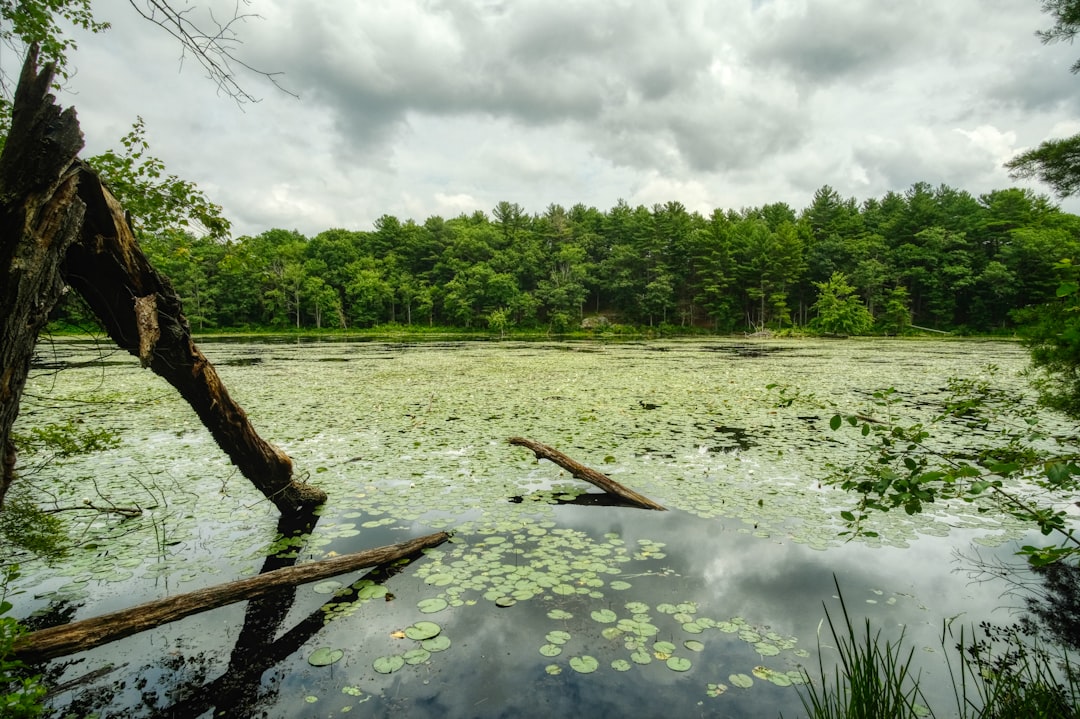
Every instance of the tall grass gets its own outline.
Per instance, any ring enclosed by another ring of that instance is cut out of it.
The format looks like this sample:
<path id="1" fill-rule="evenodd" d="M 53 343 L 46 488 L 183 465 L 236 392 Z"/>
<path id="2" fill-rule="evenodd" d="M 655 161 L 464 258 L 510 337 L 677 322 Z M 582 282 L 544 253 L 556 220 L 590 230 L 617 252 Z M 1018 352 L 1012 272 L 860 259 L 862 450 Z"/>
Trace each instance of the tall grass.
<path id="1" fill-rule="evenodd" d="M 911 674 L 914 649 L 903 651 L 903 632 L 897 642 L 881 641 L 881 632 L 871 633 L 870 619 L 866 619 L 863 636 L 859 638 L 851 621 L 842 593 L 836 584 L 844 622 L 839 630 L 826 606 L 826 618 L 840 662 L 831 685 L 826 675 L 825 661 L 820 661 L 820 684 L 811 680 L 800 693 L 800 698 L 809 716 L 815 719 L 871 719 L 921 717 L 930 715 L 919 687 L 919 677 Z M 824 659 L 820 631 L 817 645 L 819 659 Z"/>
<path id="2" fill-rule="evenodd" d="M 998 628 L 985 623 L 980 627 L 984 638 L 978 639 L 962 629 L 957 643 L 951 648 L 944 645 L 954 636 L 947 625 L 943 629 L 942 642 L 956 703 L 954 710 L 940 715 L 930 707 L 920 688 L 920 673 L 913 668 L 914 649 L 905 649 L 903 632 L 895 642 L 883 641 L 880 632 L 873 632 L 868 618 L 861 632 L 857 634 L 837 583 L 843 621 L 836 623 L 826 606 L 826 619 L 839 660 L 833 671 L 828 673 L 820 633 L 818 638 L 819 676 L 799 690 L 803 706 L 810 719 L 898 719 L 945 716 L 963 719 L 1080 719 L 1080 668 L 1073 664 L 1065 650 L 1052 652 L 1018 627 Z M 958 662 L 949 659 L 950 649 L 958 651 Z"/>

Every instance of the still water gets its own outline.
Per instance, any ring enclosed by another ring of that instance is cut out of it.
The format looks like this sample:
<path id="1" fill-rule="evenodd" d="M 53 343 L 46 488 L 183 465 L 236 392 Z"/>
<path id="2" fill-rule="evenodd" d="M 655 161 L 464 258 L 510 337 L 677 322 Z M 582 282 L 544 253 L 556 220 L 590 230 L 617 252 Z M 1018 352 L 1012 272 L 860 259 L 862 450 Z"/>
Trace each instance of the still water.
<path id="1" fill-rule="evenodd" d="M 442 529 L 454 539 L 376 583 L 351 574 L 261 600 L 211 611 L 47 665 L 55 716 L 518 717 L 551 715 L 713 717 L 800 716 L 799 681 L 817 673 L 819 628 L 827 610 L 839 617 L 836 582 L 858 627 L 867 616 L 886 638 L 904 637 L 916 650 L 928 698 L 937 707 L 952 702 L 941 639 L 943 623 L 1009 622 L 1020 600 L 972 568 L 1000 558 L 1009 561 L 1025 528 L 961 504 L 913 517 L 888 515 L 874 520 L 879 539 L 841 542 L 839 512 L 854 501 L 826 484 L 828 465 L 854 456 L 865 447 L 856 434 L 829 430 L 834 413 L 874 413 L 873 391 L 896 386 L 900 400 L 893 410 L 914 422 L 931 418 L 949 377 L 982 375 L 994 364 L 996 381 L 1023 400 L 1025 351 L 1014 343 L 961 341 L 683 341 L 609 344 L 561 343 L 207 342 L 201 346 L 262 435 L 287 450 L 300 473 L 331 497 L 311 531 L 283 541 L 274 508 L 239 475 L 167 384 L 105 344 L 61 339 L 41 345 L 19 428 L 55 422 L 113 430 L 122 438 L 116 449 L 48 465 L 32 478 L 63 507 L 98 498 L 143 509 L 140 518 L 65 512 L 81 545 L 53 567 L 25 562 L 14 613 L 41 622 L 84 618 L 251 575 L 267 567 L 364 550 Z M 504 440 L 519 435 L 548 444 L 669 507 L 667 513 L 582 503 L 579 493 L 597 491 Z M 836 659 L 826 630 L 821 636 L 826 664 Z"/>

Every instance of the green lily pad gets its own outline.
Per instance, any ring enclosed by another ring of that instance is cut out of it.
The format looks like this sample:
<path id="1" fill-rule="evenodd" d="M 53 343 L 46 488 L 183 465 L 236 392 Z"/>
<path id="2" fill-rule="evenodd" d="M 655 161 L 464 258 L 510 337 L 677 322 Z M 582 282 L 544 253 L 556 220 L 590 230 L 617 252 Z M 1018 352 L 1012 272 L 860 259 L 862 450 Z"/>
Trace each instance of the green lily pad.
<path id="1" fill-rule="evenodd" d="M 716 697 L 725 693 L 728 689 L 727 685 L 720 683 L 708 683 L 706 694 L 711 697 Z"/>
<path id="2" fill-rule="evenodd" d="M 405 629 L 405 633 L 408 638 L 415 640 L 422 640 L 429 639 L 438 635 L 441 631 L 441 627 L 433 622 L 421 621 Z"/>
<path id="3" fill-rule="evenodd" d="M 661 658 L 665 659 L 675 653 L 676 646 L 672 643 L 667 641 L 658 641 L 653 644 L 653 651 Z M 658 655 L 667 655 L 662 658 Z"/>
<path id="4" fill-rule="evenodd" d="M 390 674 L 402 668 L 405 664 L 405 659 L 400 655 L 395 655 L 391 656 L 378 657 L 373 663 L 373 667 L 375 671 L 384 674 Z"/>
<path id="5" fill-rule="evenodd" d="M 598 660 L 591 656 L 587 655 L 572 657 L 569 662 L 570 666 L 577 672 L 585 674 L 595 672 L 599 666 Z"/>
<path id="6" fill-rule="evenodd" d="M 609 609 L 602 609 L 591 612 L 591 616 L 594 621 L 607 624 L 615 622 L 618 618 L 616 614 Z"/>
<path id="7" fill-rule="evenodd" d="M 771 643 L 765 642 L 759 642 L 754 645 L 757 652 L 763 656 L 775 656 L 780 653 L 780 649 Z"/>
<path id="8" fill-rule="evenodd" d="M 729 681 L 734 685 L 743 688 L 750 688 L 753 684 L 753 680 L 749 675 L 739 673 L 729 675 Z"/>
<path id="9" fill-rule="evenodd" d="M 567 611 L 560 609 L 554 609 L 546 613 L 548 617 L 555 620 L 567 620 L 573 618 L 573 614 Z"/>
<path id="10" fill-rule="evenodd" d="M 312 652 L 308 659 L 308 663 L 314 666 L 328 666 L 340 660 L 344 655 L 343 650 L 326 647 L 320 647 Z"/>
<path id="11" fill-rule="evenodd" d="M 502 596 L 495 600 L 496 606 L 503 608 L 507 608 L 516 604 L 518 600 L 510 596 Z"/>
<path id="12" fill-rule="evenodd" d="M 673 656 L 666 660 L 666 664 L 671 671 L 682 672 L 689 670 L 692 666 L 692 662 L 686 658 Z"/>
<path id="13" fill-rule="evenodd" d="M 332 594 L 343 586 L 341 582 L 334 580 L 328 580 L 315 584 L 312 588 L 315 593 L 322 594 Z"/>
<path id="14" fill-rule="evenodd" d="M 555 630 L 544 636 L 549 643 L 559 645 L 565 644 L 571 637 L 570 633 L 560 630 Z"/>
<path id="15" fill-rule="evenodd" d="M 702 642 L 695 640 L 687 640 L 683 643 L 684 647 L 691 651 L 700 652 L 704 650 L 705 646 Z"/>
<path id="16" fill-rule="evenodd" d="M 618 638 L 624 634 L 622 630 L 617 627 L 606 627 L 601 631 L 601 635 L 606 639 L 610 640 L 614 640 Z"/>
<path id="17" fill-rule="evenodd" d="M 406 664 L 413 665 L 422 663 L 426 661 L 430 658 L 430 652 L 422 648 L 417 648 L 405 652 L 402 656 Z"/>
<path id="18" fill-rule="evenodd" d="M 555 676 L 561 674 L 562 669 L 559 665 L 555 664 L 550 664 L 545 667 L 545 672 L 550 675 Z"/>
<path id="19" fill-rule="evenodd" d="M 419 611 L 426 614 L 435 613 L 444 609 L 448 606 L 448 602 L 445 599 L 438 597 L 420 600 L 417 604 Z"/>
<path id="20" fill-rule="evenodd" d="M 437 652 L 444 651 L 450 647 L 452 641 L 447 637 L 441 634 L 437 636 L 426 640 L 421 641 L 421 647 L 429 652 Z"/>
<path id="21" fill-rule="evenodd" d="M 619 580 L 615 580 L 617 581 L 610 582 L 608 586 L 613 590 L 619 591 L 623 591 L 631 588 L 633 586 L 631 584 L 625 581 Z"/>
<path id="22" fill-rule="evenodd" d="M 631 654 L 631 660 L 640 665 L 645 665 L 652 662 L 652 656 L 649 652 L 639 649 Z"/>

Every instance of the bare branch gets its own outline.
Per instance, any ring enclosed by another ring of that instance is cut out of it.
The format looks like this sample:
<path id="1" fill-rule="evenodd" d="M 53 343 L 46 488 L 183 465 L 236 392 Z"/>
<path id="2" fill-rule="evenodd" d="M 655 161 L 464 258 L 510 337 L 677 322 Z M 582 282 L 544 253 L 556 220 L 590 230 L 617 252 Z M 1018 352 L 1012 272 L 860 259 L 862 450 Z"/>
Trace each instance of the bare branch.
<path id="1" fill-rule="evenodd" d="M 193 6 L 178 11 L 166 0 L 128 0 L 130 5 L 145 19 L 159 26 L 176 39 L 181 45 L 180 64 L 190 55 L 199 63 L 212 81 L 217 85 L 219 92 L 233 98 L 239 105 L 260 100 L 245 89 L 237 76 L 237 71 L 242 70 L 262 76 L 280 90 L 294 97 L 299 97 L 279 83 L 280 72 L 269 72 L 257 69 L 237 57 L 236 50 L 242 43 L 235 26 L 250 19 L 262 19 L 258 14 L 243 11 L 250 4 L 250 0 L 237 0 L 231 17 L 222 22 L 210 10 L 208 23 L 213 27 L 205 27 L 191 17 Z"/>

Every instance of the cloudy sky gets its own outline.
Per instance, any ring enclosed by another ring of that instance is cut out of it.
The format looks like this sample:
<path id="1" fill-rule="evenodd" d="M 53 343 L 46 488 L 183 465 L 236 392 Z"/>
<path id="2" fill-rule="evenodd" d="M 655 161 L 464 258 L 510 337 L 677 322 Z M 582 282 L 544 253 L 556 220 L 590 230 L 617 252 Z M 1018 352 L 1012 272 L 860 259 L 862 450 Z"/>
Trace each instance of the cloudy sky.
<path id="1" fill-rule="evenodd" d="M 551 203 L 611 208 L 620 197 L 633 205 L 677 200 L 701 213 L 785 201 L 800 211 L 823 184 L 859 201 L 923 181 L 965 189 L 974 194 L 1014 185 L 1000 165 L 1019 150 L 1080 130 L 1080 78 L 1068 72 L 1080 46 L 1043 46 L 1033 32 L 1050 25 L 1037 0 L 895 0 L 890 3 L 812 0 L 253 0 L 239 9 L 260 15 L 237 26 L 239 58 L 256 68 L 277 73 L 294 98 L 256 75 L 240 75 L 241 83 L 262 101 L 241 107 L 221 94 L 192 60 L 181 63 L 177 42 L 138 15 L 126 0 L 95 0 L 93 8 L 114 27 L 102 35 L 82 37 L 73 61 L 77 71 L 60 102 L 77 107 L 90 155 L 116 145 L 138 115 L 144 117 L 152 152 L 222 205 L 238 236 L 280 227 L 312 235 L 332 227 L 367 230 L 382 213 L 415 220 L 489 210 L 502 199 L 539 214 Z M 232 15 L 233 2 L 173 0 L 176 8 L 215 6 L 218 20 Z M 1068 200 L 1062 207 L 1080 213 L 1080 201 Z"/>

